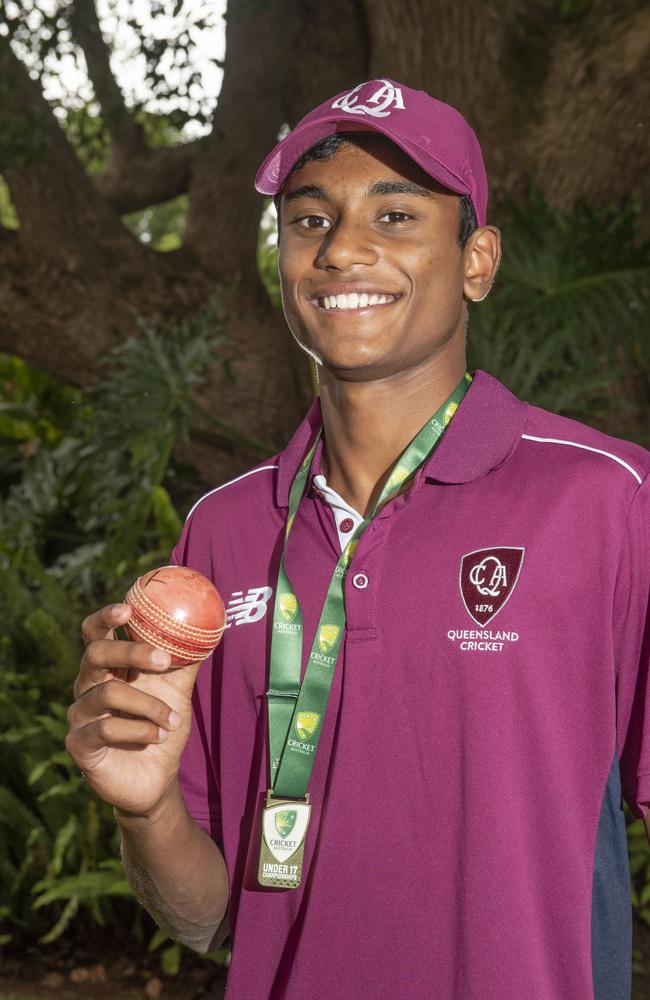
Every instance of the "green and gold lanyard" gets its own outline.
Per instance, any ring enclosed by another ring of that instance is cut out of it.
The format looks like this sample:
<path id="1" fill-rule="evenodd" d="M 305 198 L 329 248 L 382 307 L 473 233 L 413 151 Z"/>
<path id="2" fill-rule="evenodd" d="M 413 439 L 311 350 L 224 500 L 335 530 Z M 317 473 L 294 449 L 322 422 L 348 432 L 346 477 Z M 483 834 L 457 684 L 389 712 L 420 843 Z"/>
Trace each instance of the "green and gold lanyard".
<path id="1" fill-rule="evenodd" d="M 309 819 L 310 805 L 307 791 L 346 621 L 344 597 L 344 582 L 349 563 L 361 537 L 381 507 L 401 490 L 432 452 L 466 392 L 473 377 L 467 372 L 452 393 L 406 448 L 394 466 L 370 514 L 362 520 L 339 558 L 329 585 L 302 683 L 300 679 L 302 654 L 303 629 L 301 609 L 285 569 L 287 544 L 296 513 L 305 490 L 314 453 L 321 435 L 320 431 L 294 478 L 289 495 L 289 508 L 274 604 L 268 703 L 270 783 L 264 815 L 258 877 L 261 885 L 280 888 L 297 887 L 300 883 L 305 835 Z"/>

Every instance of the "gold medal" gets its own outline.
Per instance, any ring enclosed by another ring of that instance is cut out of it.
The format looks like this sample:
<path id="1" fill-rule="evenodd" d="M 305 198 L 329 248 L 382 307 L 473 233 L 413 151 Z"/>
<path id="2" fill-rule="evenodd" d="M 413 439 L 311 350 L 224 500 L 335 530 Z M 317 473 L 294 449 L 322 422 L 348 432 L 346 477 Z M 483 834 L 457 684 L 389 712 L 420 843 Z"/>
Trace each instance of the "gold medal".
<path id="1" fill-rule="evenodd" d="M 301 881 L 305 837 L 309 821 L 311 808 L 308 793 L 304 800 L 275 798 L 269 789 L 262 819 L 262 832 L 258 871 L 258 881 L 261 886 L 286 889 L 298 887 Z"/>

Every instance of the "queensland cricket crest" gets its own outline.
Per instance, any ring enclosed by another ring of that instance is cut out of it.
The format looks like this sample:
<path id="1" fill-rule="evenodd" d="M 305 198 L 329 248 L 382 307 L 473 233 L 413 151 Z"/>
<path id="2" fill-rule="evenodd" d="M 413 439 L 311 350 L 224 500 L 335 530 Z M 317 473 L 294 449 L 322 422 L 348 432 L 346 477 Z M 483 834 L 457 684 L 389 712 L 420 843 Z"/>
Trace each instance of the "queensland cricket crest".
<path id="1" fill-rule="evenodd" d="M 303 742 L 309 738 L 315 733 L 321 718 L 320 714 L 307 711 L 302 711 L 297 713 L 295 727 L 298 738 Z"/>
<path id="2" fill-rule="evenodd" d="M 366 115 L 374 117 L 387 117 L 395 110 L 406 110 L 401 89 L 389 80 L 385 79 L 372 80 L 358 85 L 350 91 L 341 95 L 331 104 L 332 108 L 340 109 L 352 115 Z"/>
<path id="3" fill-rule="evenodd" d="M 320 651 L 325 654 L 333 647 L 339 635 L 340 629 L 338 625 L 326 624 L 321 627 L 319 633 L 318 643 Z"/>
<path id="4" fill-rule="evenodd" d="M 462 599 L 469 614 L 478 625 L 485 626 L 499 613 L 510 597 L 517 583 L 523 561 L 525 549 L 521 547 L 494 547 L 474 551 L 463 556 L 461 562 L 459 582 Z"/>

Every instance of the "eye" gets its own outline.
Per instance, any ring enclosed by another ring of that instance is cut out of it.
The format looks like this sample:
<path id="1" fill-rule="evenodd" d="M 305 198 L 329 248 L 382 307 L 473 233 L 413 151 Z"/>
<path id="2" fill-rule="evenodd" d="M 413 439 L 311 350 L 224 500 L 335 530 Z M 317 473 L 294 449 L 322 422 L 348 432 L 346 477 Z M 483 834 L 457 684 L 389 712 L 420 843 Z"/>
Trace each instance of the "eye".
<path id="1" fill-rule="evenodd" d="M 402 211 L 389 211 L 380 217 L 379 221 L 387 221 L 390 223 L 401 223 L 409 221 L 414 217 Z"/>
<path id="2" fill-rule="evenodd" d="M 329 220 L 322 216 L 312 214 L 296 219 L 294 223 L 302 228 L 311 229 L 326 229 L 330 225 Z"/>

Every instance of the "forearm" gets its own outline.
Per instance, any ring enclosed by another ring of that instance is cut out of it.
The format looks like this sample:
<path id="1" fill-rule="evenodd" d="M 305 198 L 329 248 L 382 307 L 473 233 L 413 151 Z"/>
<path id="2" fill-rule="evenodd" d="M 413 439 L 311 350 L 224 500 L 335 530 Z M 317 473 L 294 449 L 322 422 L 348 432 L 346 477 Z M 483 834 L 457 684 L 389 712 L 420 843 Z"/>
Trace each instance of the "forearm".
<path id="1" fill-rule="evenodd" d="M 213 840 L 189 816 L 176 781 L 155 812 L 146 818 L 115 810 L 115 815 L 122 832 L 122 855 L 127 878 L 136 896 L 158 924 L 171 936 L 194 950 L 204 953 L 217 946 L 225 935 L 224 925 L 228 900 L 228 877 L 223 856 Z"/>

